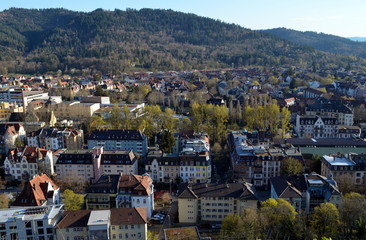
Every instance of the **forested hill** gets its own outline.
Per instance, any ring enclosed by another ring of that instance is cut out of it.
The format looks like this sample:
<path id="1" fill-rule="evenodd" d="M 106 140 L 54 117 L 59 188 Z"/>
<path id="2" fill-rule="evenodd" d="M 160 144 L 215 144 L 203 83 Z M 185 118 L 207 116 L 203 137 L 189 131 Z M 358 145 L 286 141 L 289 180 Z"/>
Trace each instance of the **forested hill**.
<path id="1" fill-rule="evenodd" d="M 93 69 L 104 72 L 119 72 L 139 69 L 152 70 L 183 70 L 227 67 L 233 64 L 237 67 L 252 65 L 274 66 L 295 65 L 307 66 L 316 63 L 323 66 L 327 64 L 334 66 L 347 64 L 347 57 L 324 53 L 309 47 L 292 43 L 261 31 L 254 31 L 232 24 L 227 24 L 216 20 L 168 10 L 153 10 L 149 9 L 120 11 L 122 10 L 108 11 L 98 9 L 92 12 L 76 12 L 60 9 L 29 10 L 25 9 L 10 9 L 0 13 L 0 72 L 37 73 L 60 70 L 65 73 L 84 70 Z"/>
<path id="2" fill-rule="evenodd" d="M 265 32 L 272 34 L 289 41 L 295 43 L 308 46 L 322 51 L 339 54 L 359 57 L 366 58 L 366 42 L 358 42 L 350 40 L 350 39 L 322 33 L 318 33 L 309 31 L 304 32 L 283 28 L 277 28 L 273 29 L 265 30 Z"/>

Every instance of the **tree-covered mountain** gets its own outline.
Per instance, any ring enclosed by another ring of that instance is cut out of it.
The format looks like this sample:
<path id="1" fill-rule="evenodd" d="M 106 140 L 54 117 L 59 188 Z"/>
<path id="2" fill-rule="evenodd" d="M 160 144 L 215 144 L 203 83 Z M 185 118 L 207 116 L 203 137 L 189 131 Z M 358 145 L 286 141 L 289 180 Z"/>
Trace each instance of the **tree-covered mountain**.
<path id="1" fill-rule="evenodd" d="M 353 41 L 349 39 L 333 35 L 308 31 L 303 32 L 284 28 L 277 28 L 273 29 L 265 30 L 265 32 L 269 33 L 291 42 L 307 46 L 312 47 L 319 50 L 332 53 L 346 55 L 359 57 L 366 58 L 366 42 L 361 42 Z"/>
<path id="2" fill-rule="evenodd" d="M 88 13 L 70 11 L 63 9 L 54 9 L 34 10 L 13 8 L 0 13 L 0 72 L 39 73 L 50 71 L 60 71 L 67 73 L 95 70 L 103 72 L 119 72 L 138 69 L 155 70 L 183 70 L 227 67 L 233 64 L 237 67 L 251 65 L 274 66 L 295 65 L 308 66 L 318 64 L 323 67 L 330 66 L 347 65 L 347 57 L 320 52 L 310 47 L 292 43 L 261 31 L 253 31 L 233 24 L 229 24 L 216 20 L 168 10 L 153 10 L 149 9 L 120 11 L 122 10 L 108 11 L 100 9 Z"/>

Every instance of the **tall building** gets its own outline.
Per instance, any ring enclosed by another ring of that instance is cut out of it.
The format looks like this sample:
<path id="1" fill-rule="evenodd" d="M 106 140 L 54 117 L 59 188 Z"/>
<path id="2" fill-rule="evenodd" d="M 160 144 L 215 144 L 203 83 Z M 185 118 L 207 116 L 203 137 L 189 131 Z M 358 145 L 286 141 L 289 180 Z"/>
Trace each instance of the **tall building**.
<path id="1" fill-rule="evenodd" d="M 88 138 L 88 148 L 91 149 L 95 147 L 102 147 L 106 150 L 131 150 L 136 153 L 142 156 L 146 156 L 148 147 L 147 140 L 147 136 L 139 130 L 97 130 L 92 132 Z"/>
<path id="2" fill-rule="evenodd" d="M 26 91 L 19 89 L 6 89 L 8 90 L 0 91 L 0 102 L 4 102 L 13 103 L 26 108 L 29 103 L 34 100 L 44 99 L 48 99 L 49 97 L 47 91 L 46 93 L 41 91 Z"/>

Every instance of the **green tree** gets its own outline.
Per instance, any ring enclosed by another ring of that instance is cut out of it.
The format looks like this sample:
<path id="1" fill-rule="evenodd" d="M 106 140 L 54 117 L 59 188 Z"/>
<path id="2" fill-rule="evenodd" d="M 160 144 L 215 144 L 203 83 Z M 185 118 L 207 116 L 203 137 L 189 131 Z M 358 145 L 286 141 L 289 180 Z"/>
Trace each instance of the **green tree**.
<path id="1" fill-rule="evenodd" d="M 122 128 L 125 129 L 132 129 L 132 121 L 131 112 L 128 106 L 124 105 L 126 106 L 123 106 L 122 111 Z"/>
<path id="2" fill-rule="evenodd" d="M 300 174 L 303 171 L 304 167 L 300 160 L 294 158 L 288 157 L 281 161 L 280 170 L 281 175 L 284 176 Z"/>
<path id="3" fill-rule="evenodd" d="M 161 133 L 160 146 L 160 150 L 164 153 L 169 153 L 171 152 L 173 147 L 175 144 L 175 139 L 173 133 L 167 130 L 163 130 L 162 135 Z"/>
<path id="4" fill-rule="evenodd" d="M 289 88 L 291 89 L 295 89 L 297 86 L 297 82 L 295 78 L 293 78 L 290 83 Z"/>
<path id="5" fill-rule="evenodd" d="M 18 137 L 16 138 L 14 143 L 15 147 L 24 147 L 24 142 L 19 138 L 21 137 Z"/>
<path id="6" fill-rule="evenodd" d="M 281 111 L 281 132 L 282 138 L 285 138 L 287 134 L 290 130 L 291 128 L 290 124 L 291 112 L 285 107 L 283 107 Z"/>
<path id="7" fill-rule="evenodd" d="M 90 118 L 88 126 L 89 130 L 89 132 L 93 132 L 92 131 L 101 129 L 105 127 L 107 123 L 105 122 L 101 116 L 97 115 L 94 115 Z"/>
<path id="8" fill-rule="evenodd" d="M 75 194 L 72 190 L 66 189 L 62 194 L 64 206 L 65 210 L 78 210 L 82 209 L 84 202 L 84 196 L 81 194 Z"/>
<path id="9" fill-rule="evenodd" d="M 365 196 L 354 192 L 350 192 L 352 193 L 348 193 L 343 197 L 339 212 L 343 225 L 343 231 L 344 236 L 348 238 L 352 238 L 355 231 L 356 231 L 356 235 L 361 235 L 366 233 L 366 224 L 365 226 L 366 220 L 366 201 Z"/>
<path id="10" fill-rule="evenodd" d="M 334 204 L 330 203 L 321 203 L 319 206 L 315 207 L 314 212 L 311 217 L 310 224 L 311 227 L 313 232 L 317 234 L 318 238 L 325 237 L 333 238 L 337 236 L 339 224 L 340 224 L 340 219 L 338 210 Z"/>
<path id="11" fill-rule="evenodd" d="M 222 226 L 220 234 L 222 237 L 222 239 L 229 239 L 232 237 L 237 235 L 240 230 L 242 226 L 242 220 L 239 215 L 235 214 L 229 214 L 224 218 L 222 222 Z"/>
<path id="12" fill-rule="evenodd" d="M 108 124 L 109 125 L 111 129 L 121 129 L 122 127 L 122 123 L 123 119 L 122 118 L 122 114 L 120 108 L 119 109 L 118 105 L 114 105 L 111 111 L 110 116 L 106 119 Z"/>

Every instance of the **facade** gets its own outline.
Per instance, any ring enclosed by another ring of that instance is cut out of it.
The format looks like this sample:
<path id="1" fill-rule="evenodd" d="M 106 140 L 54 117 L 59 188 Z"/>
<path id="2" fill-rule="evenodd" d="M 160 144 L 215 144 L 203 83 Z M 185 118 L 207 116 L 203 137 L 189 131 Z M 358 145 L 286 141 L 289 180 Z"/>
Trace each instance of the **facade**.
<path id="1" fill-rule="evenodd" d="M 310 174 L 296 175 L 285 177 L 276 177 L 271 179 L 271 198 L 275 199 L 280 198 L 290 202 L 297 212 L 304 211 L 307 213 L 311 212 L 317 206 L 322 203 L 329 202 L 335 204 L 338 208 L 340 205 L 342 196 L 338 188 L 336 183 L 333 179 L 325 177 L 315 173 Z"/>
<path id="2" fill-rule="evenodd" d="M 87 194 L 85 198 L 86 205 L 86 209 L 96 210 L 101 209 L 108 209 L 116 207 L 116 197 L 118 189 L 118 185 L 120 177 L 120 173 L 116 175 L 102 175 L 95 183 L 90 185 L 86 190 Z"/>
<path id="3" fill-rule="evenodd" d="M 97 130 L 92 132 L 88 138 L 88 148 L 91 149 L 95 147 L 102 147 L 106 150 L 131 150 L 136 153 L 142 156 L 146 156 L 148 144 L 147 143 L 147 136 L 138 130 Z"/>
<path id="4" fill-rule="evenodd" d="M 57 239 L 101 239 L 105 240 L 112 239 L 126 239 L 147 240 L 147 226 L 146 209 L 137 207 L 138 208 L 121 208 L 119 209 L 113 208 L 109 210 L 87 210 L 65 211 L 61 220 L 56 227 Z"/>
<path id="5" fill-rule="evenodd" d="M 4 124 L 0 124 L 0 154 L 7 154 L 8 150 L 15 147 L 15 140 L 18 138 L 23 141 L 25 137 L 26 133 L 24 128 L 21 124 L 17 123 L 12 124 L 2 123 Z"/>
<path id="6" fill-rule="evenodd" d="M 31 178 L 39 173 L 39 172 L 48 174 L 50 176 L 54 174 L 54 163 L 52 151 L 40 148 L 28 146 L 24 148 L 18 148 L 10 150 L 4 162 L 5 169 L 5 173 L 11 175 L 13 179 L 22 180 Z"/>
<path id="7" fill-rule="evenodd" d="M 101 165 L 101 155 L 103 151 L 103 148 L 95 148 L 91 150 L 66 150 L 65 152 L 61 153 L 57 160 L 56 165 L 56 169 L 57 179 L 61 181 L 70 183 L 75 182 L 84 183 L 88 183 L 91 181 L 95 181 L 99 179 L 102 174 Z"/>
<path id="8" fill-rule="evenodd" d="M 39 206 L 52 205 L 56 205 L 60 203 L 60 190 L 58 186 L 45 174 L 41 176 L 37 176 L 25 184 L 23 189 L 21 193 L 17 196 L 15 200 L 12 204 L 11 207 L 20 206 Z"/>
<path id="9" fill-rule="evenodd" d="M 363 153 L 359 154 L 346 154 L 348 155 L 338 154 L 331 156 L 325 154 L 322 158 L 321 173 L 325 176 L 330 176 L 334 178 L 340 184 L 344 184 L 349 186 L 347 187 L 361 188 L 366 182 L 366 169 L 365 165 L 366 161 L 366 155 Z"/>
<path id="10" fill-rule="evenodd" d="M 61 149 L 62 148 L 66 148 L 70 150 L 81 149 L 83 148 L 84 136 L 82 131 L 80 130 L 65 128 L 42 128 L 32 132 L 28 134 L 27 139 L 28 145 L 31 146 L 41 147 L 53 150 Z"/>
<path id="11" fill-rule="evenodd" d="M 0 102 L 6 102 L 10 103 L 17 104 L 20 106 L 24 106 L 26 108 L 29 103 L 34 100 L 47 99 L 49 98 L 48 93 L 45 93 L 41 91 L 26 91 L 18 89 L 6 89 L 8 90 L 0 91 Z"/>
<path id="12" fill-rule="evenodd" d="M 116 199 L 116 208 L 141 207 L 146 207 L 147 217 L 150 218 L 154 209 L 154 185 L 152 184 L 152 180 L 149 175 L 122 175 L 121 173 L 119 180 L 118 187 L 118 193 Z"/>
<path id="13" fill-rule="evenodd" d="M 78 101 L 74 101 L 70 102 L 69 101 L 65 101 L 58 104 L 56 104 L 52 105 L 51 109 L 54 113 L 57 119 L 61 119 L 62 120 L 66 119 L 82 121 L 83 120 L 89 119 L 94 113 L 96 111 L 100 108 L 100 104 L 98 103 L 82 103 Z"/>
<path id="14" fill-rule="evenodd" d="M 27 207 L 4 209 L 0 209 L 0 239 L 8 240 L 13 239 L 39 239 L 50 240 L 55 239 L 55 227 L 61 217 L 63 210 L 63 205 L 51 205 L 53 206 L 31 207 Z"/>
<path id="15" fill-rule="evenodd" d="M 257 208 L 258 200 L 253 185 L 246 183 L 230 183 L 226 184 L 210 183 L 197 183 L 193 184 L 185 183 L 180 185 L 178 196 L 178 201 L 179 223 L 186 223 L 209 222 L 221 222 L 229 214 L 235 213 L 240 215 L 245 208 Z"/>
<path id="16" fill-rule="evenodd" d="M 316 101 L 316 103 L 310 105 L 305 109 L 306 115 L 314 116 L 327 117 L 333 117 L 337 118 L 339 126 L 340 125 L 352 126 L 354 117 L 353 109 L 352 109 L 344 104 L 339 100 L 337 100 L 319 99 L 321 100 Z"/>
<path id="17" fill-rule="evenodd" d="M 137 174 L 138 172 L 138 162 L 137 158 L 133 152 L 131 151 L 103 151 L 102 155 L 101 156 L 101 168 L 103 174 Z"/>
<path id="18" fill-rule="evenodd" d="M 0 102 L 0 121 L 8 121 L 9 118 L 11 114 L 12 113 L 17 112 L 15 113 L 23 112 L 23 107 L 20 107 L 11 105 L 7 102 Z"/>
<path id="19" fill-rule="evenodd" d="M 270 141 L 259 141 L 258 138 L 252 138 L 247 132 L 231 132 L 228 136 L 228 143 L 231 161 L 231 165 L 234 171 L 234 176 L 243 180 L 251 183 L 259 187 L 266 187 L 270 182 L 270 178 L 277 176 L 279 176 L 280 172 L 281 161 L 286 158 L 291 157 L 303 161 L 301 152 L 290 144 L 286 144 L 278 146 L 274 146 Z"/>
<path id="20" fill-rule="evenodd" d="M 165 157 L 160 154 L 159 156 L 152 156 L 149 154 L 146 160 L 145 171 L 147 173 L 148 173 L 154 182 L 163 182 L 168 183 L 172 181 L 176 181 L 176 179 L 180 177 L 180 164 L 179 157 L 177 156 L 165 156 Z"/>

